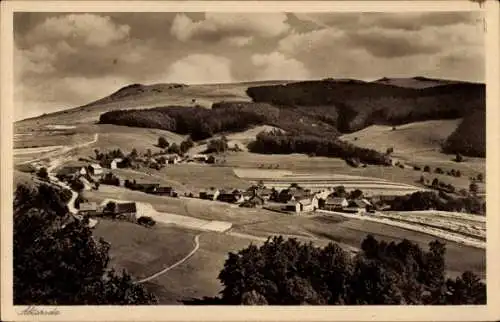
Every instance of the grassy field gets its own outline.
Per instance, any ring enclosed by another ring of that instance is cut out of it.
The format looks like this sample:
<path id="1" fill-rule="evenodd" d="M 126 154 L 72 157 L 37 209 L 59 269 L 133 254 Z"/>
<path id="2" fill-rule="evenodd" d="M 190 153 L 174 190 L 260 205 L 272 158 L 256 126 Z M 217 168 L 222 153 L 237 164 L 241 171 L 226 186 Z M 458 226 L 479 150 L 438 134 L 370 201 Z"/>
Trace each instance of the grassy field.
<path id="1" fill-rule="evenodd" d="M 149 276 L 174 263 L 181 259 L 193 249 L 193 239 L 196 232 L 165 225 L 159 223 L 151 228 L 146 228 L 137 224 L 126 222 L 100 219 L 93 233 L 97 238 L 101 237 L 111 244 L 110 254 L 111 266 L 120 271 L 124 268 L 137 279 L 143 278 Z"/>
<path id="2" fill-rule="evenodd" d="M 245 152 L 239 152 L 237 153 L 229 153 L 226 157 L 226 162 L 224 165 L 230 167 L 247 169 L 252 168 L 257 171 L 273 169 L 275 170 L 292 172 L 293 175 L 323 175 L 327 176 L 336 175 L 346 175 L 378 178 L 393 182 L 401 183 L 416 186 L 421 186 L 418 182 L 422 174 L 431 181 L 435 178 L 446 183 L 450 183 L 458 189 L 465 188 L 467 191 L 469 187 L 469 176 L 476 176 L 480 171 L 471 169 L 471 165 L 464 163 L 459 163 L 451 162 L 438 165 L 445 171 L 449 171 L 452 169 L 460 169 L 462 175 L 460 178 L 449 176 L 445 174 L 425 173 L 408 168 L 402 169 L 398 167 L 386 167 L 369 165 L 365 168 L 354 168 L 346 164 L 343 160 L 334 158 L 314 157 L 309 157 L 305 155 L 294 154 L 284 155 L 263 155 Z M 484 192 L 484 185 L 479 183 L 479 190 Z M 274 176 L 270 175 L 268 179 L 274 179 Z"/>
<path id="3" fill-rule="evenodd" d="M 216 296 L 222 287 L 217 277 L 225 262 L 228 252 L 238 250 L 247 247 L 251 242 L 249 240 L 216 233 L 203 233 L 200 238 L 200 249 L 185 263 L 173 269 L 166 274 L 144 284 L 149 290 L 155 292 L 160 300 L 161 304 L 181 304 L 180 301 L 207 296 Z"/>
<path id="4" fill-rule="evenodd" d="M 199 192 L 200 189 L 206 189 L 210 187 L 216 187 L 220 189 L 239 188 L 245 189 L 252 185 L 248 181 L 237 177 L 231 167 L 222 167 L 209 165 L 187 164 L 179 164 L 168 166 L 158 171 L 159 175 L 178 182 L 190 189 L 195 190 L 192 192 Z"/>

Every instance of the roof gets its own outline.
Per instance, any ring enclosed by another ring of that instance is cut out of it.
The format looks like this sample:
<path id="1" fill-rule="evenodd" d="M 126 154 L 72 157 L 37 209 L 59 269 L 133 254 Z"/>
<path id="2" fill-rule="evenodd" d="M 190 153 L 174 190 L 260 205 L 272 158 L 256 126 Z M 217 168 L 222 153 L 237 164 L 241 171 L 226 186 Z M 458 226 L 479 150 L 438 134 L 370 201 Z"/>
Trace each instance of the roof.
<path id="1" fill-rule="evenodd" d="M 111 161 L 113 162 L 121 162 L 124 160 L 121 158 L 116 158 Z"/>
<path id="2" fill-rule="evenodd" d="M 351 200 L 349 203 L 348 207 L 355 208 L 365 208 L 367 205 L 361 200 Z"/>
<path id="3" fill-rule="evenodd" d="M 98 164 L 94 164 L 96 163 L 90 165 L 90 167 L 92 167 L 94 169 L 102 169 L 102 167 Z"/>
<path id="4" fill-rule="evenodd" d="M 328 197 L 325 202 L 326 204 L 339 205 L 345 204 L 347 202 L 346 198 L 336 197 Z"/>
<path id="5" fill-rule="evenodd" d="M 312 202 L 313 201 L 309 198 L 303 198 L 297 201 L 297 202 L 303 205 L 310 205 Z"/>
<path id="6" fill-rule="evenodd" d="M 159 187 L 160 185 L 161 184 L 153 183 L 136 183 L 136 186 L 145 187 L 151 188 L 154 187 Z"/>
<path id="7" fill-rule="evenodd" d="M 81 166 L 65 166 L 57 171 L 57 174 L 62 175 L 73 174 L 80 171 L 83 167 Z"/>
<path id="8" fill-rule="evenodd" d="M 97 210 L 97 203 L 95 202 L 87 202 L 83 203 L 80 203 L 79 208 L 80 211 L 93 211 Z"/>
<path id="9" fill-rule="evenodd" d="M 130 203 L 116 203 L 115 213 L 119 213 L 136 212 L 137 210 L 135 201 Z"/>
<path id="10" fill-rule="evenodd" d="M 156 192 L 169 192 L 173 191 L 173 188 L 171 187 L 161 186 L 156 188 Z"/>

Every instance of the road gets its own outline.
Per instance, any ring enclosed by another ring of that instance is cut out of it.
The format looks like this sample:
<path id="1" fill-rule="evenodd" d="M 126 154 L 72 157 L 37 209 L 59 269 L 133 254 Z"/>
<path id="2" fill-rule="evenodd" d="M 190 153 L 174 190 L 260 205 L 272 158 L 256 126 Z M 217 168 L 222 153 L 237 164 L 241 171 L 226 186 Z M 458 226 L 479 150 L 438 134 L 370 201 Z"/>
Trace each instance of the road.
<path id="1" fill-rule="evenodd" d="M 198 250 L 200 246 L 199 239 L 200 235 L 199 234 L 194 237 L 194 248 L 183 258 L 177 262 L 165 268 L 158 272 L 136 282 L 134 283 L 142 283 L 147 282 L 160 276 L 166 273 L 172 269 L 180 265 L 186 261 L 195 254 Z"/>

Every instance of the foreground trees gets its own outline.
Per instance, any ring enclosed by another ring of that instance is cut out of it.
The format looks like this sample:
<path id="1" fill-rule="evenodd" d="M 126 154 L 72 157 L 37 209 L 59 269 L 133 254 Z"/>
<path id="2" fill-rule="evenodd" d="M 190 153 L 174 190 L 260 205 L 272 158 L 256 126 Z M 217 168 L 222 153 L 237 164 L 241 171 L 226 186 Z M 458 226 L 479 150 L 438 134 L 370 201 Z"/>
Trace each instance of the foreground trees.
<path id="1" fill-rule="evenodd" d="M 68 199 L 66 194 L 62 197 L 58 189 L 45 185 L 33 189 L 20 184 L 16 190 L 14 200 L 14 241 L 13 245 L 14 275 L 14 305 L 94 305 L 105 304 L 116 305 L 139 304 L 154 304 L 158 301 L 140 285 L 133 284 L 131 277 L 126 273 L 118 274 L 108 268 L 109 256 L 109 244 L 102 239 L 98 241 L 94 239 L 90 230 L 80 221 L 69 215 L 65 203 Z"/>
<path id="2" fill-rule="evenodd" d="M 378 241 L 370 235 L 362 242 L 360 254 L 352 256 L 337 245 L 332 243 L 323 248 L 301 243 L 294 239 L 284 240 L 281 236 L 270 239 L 260 247 L 252 245 L 236 253 L 230 253 L 219 276 L 224 288 L 221 293 L 220 304 L 281 305 L 320 304 L 336 305 L 427 304 L 485 304 L 486 292 L 485 285 L 472 272 L 466 272 L 460 277 L 454 280 L 445 278 L 445 245 L 438 241 L 430 242 L 428 251 L 423 250 L 417 245 L 405 239 L 399 243 Z"/>

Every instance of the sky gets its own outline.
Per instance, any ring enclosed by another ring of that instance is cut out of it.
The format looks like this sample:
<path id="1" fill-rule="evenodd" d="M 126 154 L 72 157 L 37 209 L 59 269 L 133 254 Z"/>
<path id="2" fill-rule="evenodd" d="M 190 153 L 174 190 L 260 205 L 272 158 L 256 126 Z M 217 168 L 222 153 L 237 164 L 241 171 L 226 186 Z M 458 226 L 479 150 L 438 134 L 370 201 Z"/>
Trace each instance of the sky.
<path id="1" fill-rule="evenodd" d="M 19 119 L 79 106 L 106 96 L 128 84 L 179 83 L 192 84 L 233 82 L 259 80 L 297 80 L 331 78 L 351 78 L 370 80 L 386 77 L 408 77 L 421 76 L 483 82 L 485 75 L 485 44 L 481 14 L 476 12 L 378 13 L 176 13 L 172 12 L 152 13 L 18 13 L 14 14 L 14 91 L 15 119 Z"/>

